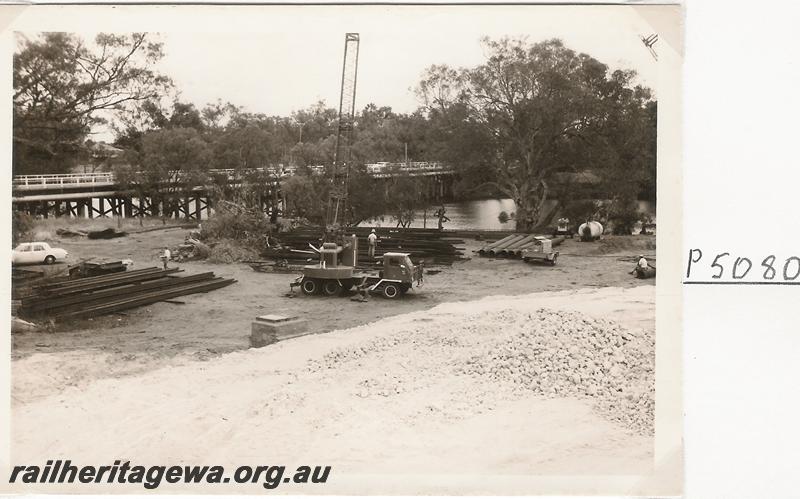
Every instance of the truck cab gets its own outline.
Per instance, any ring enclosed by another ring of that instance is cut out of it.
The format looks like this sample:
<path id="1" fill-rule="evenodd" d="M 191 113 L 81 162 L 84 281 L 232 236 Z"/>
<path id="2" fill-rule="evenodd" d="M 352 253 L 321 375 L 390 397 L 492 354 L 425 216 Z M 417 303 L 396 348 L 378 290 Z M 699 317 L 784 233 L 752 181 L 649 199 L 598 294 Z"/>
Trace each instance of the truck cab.
<path id="1" fill-rule="evenodd" d="M 369 280 L 371 285 L 368 289 L 371 292 L 382 294 L 385 298 L 393 299 L 404 294 L 411 289 L 415 281 L 419 287 L 423 280 L 423 264 L 414 265 L 408 253 L 389 252 L 383 254 L 383 268 L 379 273 L 377 280 Z"/>
<path id="2" fill-rule="evenodd" d="M 385 253 L 383 256 L 383 269 L 381 277 L 388 280 L 396 280 L 405 283 L 410 283 L 421 280 L 421 266 L 415 266 L 412 262 L 408 253 Z"/>

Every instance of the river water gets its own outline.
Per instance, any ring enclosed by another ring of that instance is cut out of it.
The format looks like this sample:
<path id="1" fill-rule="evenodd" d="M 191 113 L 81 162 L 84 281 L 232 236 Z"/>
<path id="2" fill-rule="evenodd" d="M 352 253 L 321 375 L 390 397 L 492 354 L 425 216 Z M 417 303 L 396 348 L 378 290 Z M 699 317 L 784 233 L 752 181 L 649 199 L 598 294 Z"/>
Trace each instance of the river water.
<path id="1" fill-rule="evenodd" d="M 486 199 L 482 200 L 462 201 L 445 204 L 446 216 L 451 220 L 443 225 L 445 229 L 462 230 L 515 230 L 515 220 L 510 220 L 502 224 L 499 219 L 500 213 L 504 211 L 510 215 L 516 211 L 515 203 L 510 199 Z M 432 214 L 439 209 L 437 205 L 427 208 L 427 221 L 422 210 L 416 212 L 415 218 L 410 227 L 419 228 L 437 228 L 437 218 Z M 386 216 L 383 221 L 377 220 L 363 225 L 370 225 L 395 227 L 396 223 L 390 216 Z M 655 210 L 651 203 L 643 201 L 640 203 L 640 211 L 648 213 L 655 218 Z M 552 204 L 544 208 L 548 211 Z"/>

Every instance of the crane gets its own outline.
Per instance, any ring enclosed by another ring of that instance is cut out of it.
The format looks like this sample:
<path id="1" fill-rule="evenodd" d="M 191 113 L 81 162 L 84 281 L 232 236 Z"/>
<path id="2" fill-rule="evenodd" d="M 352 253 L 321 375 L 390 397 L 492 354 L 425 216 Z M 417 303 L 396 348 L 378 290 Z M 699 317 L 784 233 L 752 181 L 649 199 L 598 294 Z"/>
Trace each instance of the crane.
<path id="1" fill-rule="evenodd" d="M 352 141 L 352 136 L 355 114 L 355 105 L 358 59 L 360 38 L 358 33 L 346 33 L 345 38 L 337 133 L 333 167 L 331 192 L 327 211 L 326 220 L 327 226 L 335 226 L 341 220 L 341 225 L 347 225 L 348 219 L 348 188 L 350 168 L 350 156 Z"/>

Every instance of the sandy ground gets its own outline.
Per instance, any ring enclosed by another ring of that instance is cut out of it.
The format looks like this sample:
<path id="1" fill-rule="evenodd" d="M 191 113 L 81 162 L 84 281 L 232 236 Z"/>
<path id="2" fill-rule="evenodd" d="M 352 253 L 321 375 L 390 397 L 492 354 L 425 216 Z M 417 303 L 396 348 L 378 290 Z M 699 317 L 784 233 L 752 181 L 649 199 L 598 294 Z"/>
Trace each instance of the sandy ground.
<path id="1" fill-rule="evenodd" d="M 296 298 L 285 297 L 294 274 L 259 274 L 244 264 L 211 264 L 203 262 L 180 263 L 186 274 L 213 271 L 219 276 L 236 278 L 238 282 L 221 290 L 178 298 L 186 304 L 159 303 L 118 314 L 58 327 L 54 333 L 21 333 L 12 336 L 13 399 L 15 403 L 32 401 L 70 387 L 82 387 L 96 379 L 142 373 L 157 368 L 212 358 L 222 354 L 249 348 L 250 323 L 257 316 L 267 314 L 296 315 L 308 320 L 310 331 L 321 333 L 360 325 L 385 317 L 431 308 L 441 303 L 472 300 L 491 295 L 517 295 L 540 291 L 555 291 L 612 286 L 616 287 L 653 286 L 654 282 L 637 280 L 627 274 L 634 264 L 619 259 L 639 253 L 654 254 L 654 237 L 608 238 L 600 243 L 582 243 L 568 239 L 559 249 L 561 253 L 557 267 L 529 265 L 517 260 L 475 258 L 443 268 L 441 273 L 427 276 L 423 287 L 416 289 L 401 300 L 390 301 L 375 297 L 366 305 L 345 298 L 306 297 L 298 293 Z M 70 251 L 70 258 L 134 259 L 136 269 L 159 265 L 158 254 L 163 245 L 181 242 L 187 232 L 181 228 L 147 232 L 111 240 L 64 239 L 54 242 Z M 466 255 L 483 244 L 469 240 Z"/>
<path id="2" fill-rule="evenodd" d="M 618 323 L 630 329 L 652 328 L 655 301 L 654 286 L 491 297 L 468 303 L 448 303 L 345 330 L 302 337 L 265 348 L 231 353 L 205 362 L 189 362 L 132 376 L 97 380 L 25 403 L 17 403 L 13 411 L 14 437 L 12 456 L 14 462 L 35 462 L 45 457 L 101 464 L 116 458 L 134 459 L 139 463 L 217 463 L 230 465 L 276 463 L 324 463 L 333 465 L 338 477 L 371 477 L 371 480 L 340 480 L 324 488 L 324 493 L 358 493 L 373 489 L 401 493 L 466 493 L 458 480 L 429 482 L 437 475 L 565 475 L 646 474 L 652 466 L 652 437 L 638 435 L 601 417 L 589 400 L 514 394 L 490 382 L 455 374 L 454 352 L 498 333 L 485 320 L 502 311 L 573 310 L 600 317 L 618 314 Z M 462 335 L 430 334 L 463 320 L 474 325 Z M 24 359 L 15 363 L 16 379 L 29 375 Z M 392 483 L 374 478 L 383 476 L 395 477 Z M 298 492 L 290 487 L 278 491 Z"/>
<path id="3" fill-rule="evenodd" d="M 529 265 L 519 261 L 475 257 L 426 277 L 425 285 L 397 302 L 374 298 L 365 304 L 344 298 L 285 297 L 292 274 L 258 274 L 245 265 L 181 264 L 187 273 L 211 271 L 239 282 L 212 293 L 182 297 L 184 305 L 161 303 L 115 315 L 58 327 L 54 332 L 13 334 L 12 385 L 12 462 L 35 462 L 62 457 L 87 463 L 103 464 L 121 458 L 144 464 L 333 464 L 339 480 L 320 489 L 278 488 L 278 492 L 299 493 L 513 493 L 526 492 L 467 479 L 476 476 L 518 477 L 569 475 L 633 475 L 651 470 L 653 439 L 607 420 L 588 399 L 515 395 L 450 369 L 452 346 L 467 347 L 458 335 L 444 343 L 408 341 L 415 334 L 476 314 L 510 310 L 574 310 L 615 321 L 627 328 L 654 331 L 655 282 L 635 280 L 627 274 L 633 264 L 620 258 L 641 253 L 654 254 L 654 238 L 636 236 L 590 244 L 567 240 L 556 267 Z M 158 248 L 181 241 L 186 232 L 178 229 L 143 233 L 110 241 L 60 240 L 73 257 L 132 258 L 138 268 L 158 265 Z M 249 349 L 250 323 L 255 316 L 270 313 L 300 315 L 316 333 L 260 349 Z M 366 353 L 333 369 L 320 369 L 320 363 L 348 346 Z M 486 335 L 496 334 L 490 323 L 477 327 Z M 252 490 L 233 487 L 230 491 L 261 493 L 257 483 Z M 572 492 L 594 492 L 588 484 Z M 469 242 L 468 255 L 482 243 Z"/>

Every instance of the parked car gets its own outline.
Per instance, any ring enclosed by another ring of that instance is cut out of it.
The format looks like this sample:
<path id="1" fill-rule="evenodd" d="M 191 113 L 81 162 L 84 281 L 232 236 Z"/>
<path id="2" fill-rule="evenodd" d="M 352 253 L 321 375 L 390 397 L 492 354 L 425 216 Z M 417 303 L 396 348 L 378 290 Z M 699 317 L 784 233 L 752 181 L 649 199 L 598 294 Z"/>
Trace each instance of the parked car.
<path id="1" fill-rule="evenodd" d="M 60 248 L 53 248 L 47 243 L 41 242 L 20 243 L 12 252 L 12 264 L 16 265 L 27 264 L 52 264 L 58 261 L 65 261 L 69 253 L 65 250 Z"/>

